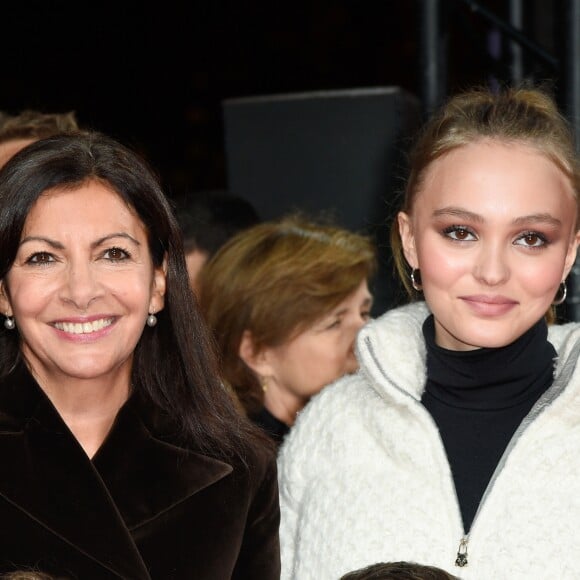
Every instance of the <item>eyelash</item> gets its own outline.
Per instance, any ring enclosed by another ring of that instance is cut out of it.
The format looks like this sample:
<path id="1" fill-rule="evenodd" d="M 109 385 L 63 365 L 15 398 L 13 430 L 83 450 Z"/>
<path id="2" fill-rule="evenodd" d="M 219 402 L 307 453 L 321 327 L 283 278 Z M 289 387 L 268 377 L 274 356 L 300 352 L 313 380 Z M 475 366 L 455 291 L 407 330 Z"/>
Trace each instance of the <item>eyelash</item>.
<path id="1" fill-rule="evenodd" d="M 470 229 L 464 226 L 453 225 L 443 229 L 443 234 L 448 238 L 455 242 L 469 242 L 475 240 L 459 239 L 450 234 L 456 234 L 459 232 L 464 232 L 469 235 L 475 237 L 475 233 Z"/>
<path id="2" fill-rule="evenodd" d="M 535 237 L 541 243 L 537 244 L 516 244 L 521 245 L 527 248 L 535 249 L 536 248 L 540 248 L 550 243 L 548 239 L 544 234 L 534 231 L 528 231 L 520 234 L 516 239 L 516 241 L 523 240 L 528 237 Z"/>
<path id="3" fill-rule="evenodd" d="M 536 231 L 527 231 L 520 233 L 515 239 L 513 244 L 518 245 L 531 249 L 535 249 L 540 248 L 550 243 L 547 237 L 543 233 Z M 445 228 L 442 233 L 448 238 L 455 242 L 461 243 L 462 242 L 469 242 L 476 241 L 477 236 L 469 227 L 453 225 Z M 537 244 L 524 244 L 516 243 L 529 237 L 534 237 L 541 243 Z M 469 236 L 471 236 L 476 239 L 459 239 L 451 234 L 456 234 L 459 232 L 463 232 Z"/>
<path id="4" fill-rule="evenodd" d="M 125 260 L 131 257 L 131 253 L 127 250 L 117 246 L 109 248 L 103 252 L 103 257 L 108 260 L 112 262 L 120 262 Z M 119 251 L 124 255 L 120 258 L 110 258 L 112 257 L 107 258 L 106 255 L 114 251 Z"/>
<path id="5" fill-rule="evenodd" d="M 54 256 L 48 252 L 41 251 L 43 252 L 36 252 L 32 254 L 26 259 L 25 263 L 30 264 L 36 266 L 45 266 L 56 261 Z M 41 262 L 39 259 L 41 256 L 43 259 Z"/>
<path id="6" fill-rule="evenodd" d="M 130 258 L 132 254 L 127 250 L 118 246 L 114 246 L 105 250 L 102 254 L 103 259 L 113 262 L 121 262 Z M 32 254 L 26 259 L 25 263 L 35 266 L 46 266 L 57 261 L 54 255 L 48 252 L 40 251 Z M 118 258 L 106 257 L 112 252 L 118 252 L 122 252 L 122 256 Z"/>

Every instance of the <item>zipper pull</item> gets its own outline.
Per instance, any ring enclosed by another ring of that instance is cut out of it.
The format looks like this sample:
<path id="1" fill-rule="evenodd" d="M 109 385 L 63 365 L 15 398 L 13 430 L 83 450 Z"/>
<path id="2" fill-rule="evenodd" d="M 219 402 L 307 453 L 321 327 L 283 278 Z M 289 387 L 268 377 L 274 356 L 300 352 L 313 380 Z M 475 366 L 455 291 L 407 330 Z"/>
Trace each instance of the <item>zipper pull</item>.
<path id="1" fill-rule="evenodd" d="M 468 565 L 468 556 L 467 549 L 468 537 L 464 536 L 461 540 L 459 546 L 455 563 L 456 566 L 460 567 L 464 567 Z"/>

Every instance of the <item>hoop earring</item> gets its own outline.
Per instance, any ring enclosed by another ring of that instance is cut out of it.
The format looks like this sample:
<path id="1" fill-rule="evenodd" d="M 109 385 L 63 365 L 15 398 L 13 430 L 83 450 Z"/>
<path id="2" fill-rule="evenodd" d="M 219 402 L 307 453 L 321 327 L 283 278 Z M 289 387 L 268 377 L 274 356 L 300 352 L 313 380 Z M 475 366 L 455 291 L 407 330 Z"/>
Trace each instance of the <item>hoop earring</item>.
<path id="1" fill-rule="evenodd" d="M 8 330 L 13 330 L 16 326 L 14 319 L 12 316 L 6 315 L 6 317 L 4 323 L 4 327 Z"/>
<path id="2" fill-rule="evenodd" d="M 418 292 L 422 292 L 422 283 L 420 270 L 417 268 L 414 268 L 411 270 L 410 277 L 413 288 Z"/>
<path id="3" fill-rule="evenodd" d="M 147 326 L 152 327 L 153 327 L 157 324 L 158 320 L 154 313 L 149 313 L 148 318 L 147 316 L 146 322 Z"/>
<path id="4" fill-rule="evenodd" d="M 562 281 L 560 284 L 552 305 L 556 306 L 561 304 L 566 300 L 567 294 L 567 287 L 565 281 Z"/>

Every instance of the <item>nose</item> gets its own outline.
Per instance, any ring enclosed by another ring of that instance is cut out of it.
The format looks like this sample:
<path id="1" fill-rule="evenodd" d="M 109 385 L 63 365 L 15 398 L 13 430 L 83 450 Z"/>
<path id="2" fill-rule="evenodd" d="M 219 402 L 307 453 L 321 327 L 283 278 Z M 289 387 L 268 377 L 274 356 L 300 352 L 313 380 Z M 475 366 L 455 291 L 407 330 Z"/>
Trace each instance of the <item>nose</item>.
<path id="1" fill-rule="evenodd" d="M 100 286 L 96 278 L 95 273 L 89 263 L 76 263 L 70 265 L 66 271 L 62 286 L 61 296 L 64 301 L 74 304 L 80 310 L 86 310 L 90 304 L 98 295 Z"/>
<path id="2" fill-rule="evenodd" d="M 368 317 L 362 313 L 358 313 L 354 320 L 353 325 L 353 327 L 355 331 L 355 333 L 363 327 L 368 321 Z"/>
<path id="3" fill-rule="evenodd" d="M 349 365 L 355 368 L 358 366 L 354 352 L 354 348 L 359 330 L 368 322 L 368 317 L 362 313 L 357 313 L 352 318 L 349 327 L 349 331 L 344 336 L 345 340 L 347 340 L 349 345 L 348 357 L 350 361 Z"/>
<path id="4" fill-rule="evenodd" d="M 506 281 L 509 277 L 509 267 L 505 250 L 500 243 L 489 243 L 481 246 L 474 265 L 473 272 L 476 279 L 488 286 L 496 286 Z"/>

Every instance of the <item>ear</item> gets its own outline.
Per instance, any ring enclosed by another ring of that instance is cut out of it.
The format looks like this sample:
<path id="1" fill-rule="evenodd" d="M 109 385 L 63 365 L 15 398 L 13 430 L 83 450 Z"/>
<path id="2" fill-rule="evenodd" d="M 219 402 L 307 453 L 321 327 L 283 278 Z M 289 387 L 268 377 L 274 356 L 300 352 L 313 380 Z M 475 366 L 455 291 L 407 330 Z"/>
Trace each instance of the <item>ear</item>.
<path id="1" fill-rule="evenodd" d="M 404 212 L 399 212 L 397 216 L 398 225 L 403 251 L 408 264 L 413 268 L 418 268 L 418 262 L 415 241 L 411 216 Z"/>
<path id="2" fill-rule="evenodd" d="M 272 376 L 273 370 L 269 362 L 268 349 L 256 350 L 256 348 L 251 331 L 244 330 L 238 351 L 238 354 L 247 366 L 259 376 Z"/>
<path id="3" fill-rule="evenodd" d="M 166 292 L 167 264 L 167 255 L 165 255 L 161 266 L 155 268 L 153 276 L 152 287 L 152 291 L 149 308 L 149 312 L 157 313 L 164 308 L 164 296 Z"/>
<path id="4" fill-rule="evenodd" d="M 4 280 L 0 281 L 0 313 L 8 316 L 12 316 L 13 312 Z"/>
<path id="5" fill-rule="evenodd" d="M 580 243 L 580 232 L 576 232 L 571 241 L 568 248 L 565 260 L 565 267 L 563 277 L 564 280 L 567 277 L 575 262 L 577 256 L 578 246 Z"/>

